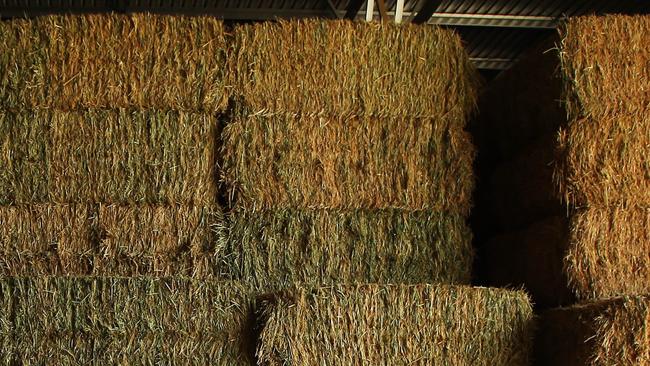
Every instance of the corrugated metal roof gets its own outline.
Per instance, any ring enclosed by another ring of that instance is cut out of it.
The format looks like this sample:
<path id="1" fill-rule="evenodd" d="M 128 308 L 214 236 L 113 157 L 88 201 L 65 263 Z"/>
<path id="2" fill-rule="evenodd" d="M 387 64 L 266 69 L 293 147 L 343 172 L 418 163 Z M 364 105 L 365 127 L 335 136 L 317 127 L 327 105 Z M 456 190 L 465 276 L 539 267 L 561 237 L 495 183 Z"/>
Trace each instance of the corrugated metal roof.
<path id="1" fill-rule="evenodd" d="M 470 55 L 479 68 L 496 70 L 507 68 L 528 47 L 541 38 L 549 35 L 563 17 L 593 13 L 647 13 L 650 9 L 650 0 L 577 0 L 571 1 L 561 0 L 404 0 L 404 22 L 415 18 L 424 5 L 428 5 L 431 15 L 427 14 L 429 23 L 456 29 L 463 39 Z M 355 9 L 356 18 L 365 18 L 366 1 L 353 0 L 144 0 L 29 0 L 0 0 L 0 16 L 9 17 L 46 14 L 54 12 L 99 12 L 108 10 L 122 12 L 150 11 L 161 13 L 207 14 L 230 20 L 258 20 L 300 17 L 344 17 L 351 9 Z M 397 0 L 385 0 L 389 16 L 393 17 Z"/>

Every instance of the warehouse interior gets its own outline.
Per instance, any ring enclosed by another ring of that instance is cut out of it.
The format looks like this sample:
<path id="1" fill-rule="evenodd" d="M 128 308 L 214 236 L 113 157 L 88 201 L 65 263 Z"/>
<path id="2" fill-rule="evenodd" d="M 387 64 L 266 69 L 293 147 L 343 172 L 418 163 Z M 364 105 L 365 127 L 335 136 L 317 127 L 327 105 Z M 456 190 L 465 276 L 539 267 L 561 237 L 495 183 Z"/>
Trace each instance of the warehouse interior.
<path id="1" fill-rule="evenodd" d="M 369 0 L 0 0 L 0 205 L 0 361 L 9 364 L 426 365 L 650 365 L 650 77 L 650 2 L 643 0 Z"/>

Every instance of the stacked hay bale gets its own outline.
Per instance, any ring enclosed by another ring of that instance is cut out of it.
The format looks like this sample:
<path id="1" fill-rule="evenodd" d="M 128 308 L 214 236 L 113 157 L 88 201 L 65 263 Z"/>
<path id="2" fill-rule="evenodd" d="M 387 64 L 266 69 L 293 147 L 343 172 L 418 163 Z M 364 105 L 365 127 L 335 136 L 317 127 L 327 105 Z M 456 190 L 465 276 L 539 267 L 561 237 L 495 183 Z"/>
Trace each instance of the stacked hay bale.
<path id="1" fill-rule="evenodd" d="M 531 311 L 526 294 L 490 289 L 476 289 L 460 286 L 470 281 L 472 257 L 471 234 L 464 221 L 471 207 L 474 148 L 464 127 L 475 102 L 474 72 L 457 36 L 447 30 L 409 25 L 401 26 L 333 21 L 282 22 L 236 26 L 229 66 L 235 104 L 231 121 L 223 130 L 223 177 L 233 209 L 227 216 L 227 235 L 222 245 L 225 270 L 233 279 L 247 281 L 261 291 L 277 292 L 265 306 L 266 321 L 258 350 L 259 361 L 265 364 L 361 364 L 423 362 L 462 364 L 479 359 L 493 364 L 526 365 Z M 489 325 L 479 319 L 491 305 L 498 314 Z M 466 348 L 456 348 L 457 342 L 467 342 Z"/>
<path id="2" fill-rule="evenodd" d="M 495 147 L 482 164 L 495 167 L 489 193 L 497 203 L 491 205 L 495 237 L 485 246 L 489 274 L 493 285 L 525 285 L 540 306 L 547 307 L 624 296 L 650 294 L 650 197 L 650 166 L 648 142 L 650 136 L 649 55 L 646 49 L 650 16 L 589 16 L 570 20 L 560 28 L 559 38 L 544 44 L 501 78 L 485 96 L 482 124 L 485 129 L 482 143 L 485 150 Z M 620 311 L 633 318 L 646 319 L 647 312 L 636 313 L 626 307 L 628 299 L 613 301 L 615 310 L 608 314 L 610 306 L 590 305 L 558 310 L 541 323 L 553 321 L 555 314 L 569 314 L 572 319 L 594 318 L 611 319 L 611 335 L 596 336 L 592 329 L 578 334 L 582 349 L 572 353 L 586 352 L 588 357 L 572 359 L 567 364 L 577 364 L 586 359 L 593 364 L 607 364 L 618 353 L 632 364 L 644 364 L 647 360 L 647 347 L 633 355 L 627 353 L 643 329 L 615 321 Z M 537 75 L 535 84 L 519 76 L 529 74 Z M 552 342 L 565 342 L 558 335 L 547 338 Z M 510 262 L 513 253 L 517 253 L 517 263 Z"/>
<path id="3" fill-rule="evenodd" d="M 229 99 L 223 80 L 227 40 L 221 22 L 205 17 L 124 16 L 105 15 L 97 16 L 56 16 L 0 23 L 0 104 L 0 273 L 4 276 L 44 276 L 25 279 L 3 278 L 2 301 L 10 317 L 2 321 L 3 359 L 8 364 L 52 359 L 54 363 L 84 362 L 129 363 L 204 363 L 208 360 L 230 365 L 237 360 L 246 364 L 246 355 L 234 345 L 246 336 L 238 331 L 242 314 L 248 314 L 251 302 L 240 285 L 217 281 L 217 228 L 222 227 L 222 211 L 217 200 L 216 156 L 221 114 Z M 141 277 L 175 276 L 210 279 L 210 282 L 147 279 Z M 109 276 L 98 279 L 75 276 Z M 114 279 L 110 276 L 130 277 L 134 279 Z M 47 279 L 59 275 L 75 277 Z"/>

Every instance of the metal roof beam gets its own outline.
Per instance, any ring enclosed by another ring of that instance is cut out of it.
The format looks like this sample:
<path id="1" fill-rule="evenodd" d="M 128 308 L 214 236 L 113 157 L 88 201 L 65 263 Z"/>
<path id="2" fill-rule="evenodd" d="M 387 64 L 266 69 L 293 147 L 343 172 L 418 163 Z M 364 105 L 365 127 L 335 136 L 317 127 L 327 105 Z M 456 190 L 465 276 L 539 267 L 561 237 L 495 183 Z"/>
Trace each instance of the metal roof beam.
<path id="1" fill-rule="evenodd" d="M 473 26 L 496 27 L 522 28 L 537 29 L 552 29 L 556 27 L 558 22 L 558 18 L 543 16 L 498 15 L 486 14 L 439 13 L 433 13 L 428 23 L 429 24 L 452 26 Z"/>
<path id="2" fill-rule="evenodd" d="M 504 58 L 485 58 L 472 57 L 469 59 L 473 62 L 477 69 L 496 70 L 505 70 L 511 67 L 516 61 L 516 60 Z"/>

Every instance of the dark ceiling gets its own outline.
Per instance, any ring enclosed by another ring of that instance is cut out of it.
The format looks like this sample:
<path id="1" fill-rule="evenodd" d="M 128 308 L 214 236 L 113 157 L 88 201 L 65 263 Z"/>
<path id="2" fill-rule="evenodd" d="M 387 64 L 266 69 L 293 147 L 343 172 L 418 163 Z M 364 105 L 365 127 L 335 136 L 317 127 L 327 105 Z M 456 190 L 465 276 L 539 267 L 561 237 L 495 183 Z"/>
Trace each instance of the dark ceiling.
<path id="1" fill-rule="evenodd" d="M 477 67 L 489 73 L 508 68 L 525 49 L 551 33 L 559 21 L 568 16 L 587 14 L 623 13 L 636 14 L 650 12 L 650 0 L 529 0 L 525 1 L 509 0 L 403 0 L 403 22 L 423 22 L 454 28 L 464 40 L 470 56 Z M 0 0 L 0 17 L 6 18 L 68 12 L 77 13 L 114 11 L 121 12 L 138 12 L 147 11 L 159 13 L 188 14 L 207 14 L 233 21 L 304 17 L 347 18 L 365 19 L 367 2 L 362 0 L 304 0 L 300 1 L 262 0 L 235 1 L 219 0 L 136 0 L 132 1 L 86 0 Z M 392 22 L 399 0 L 385 0 L 387 14 Z M 374 18 L 379 19 L 379 3 L 374 0 Z"/>

